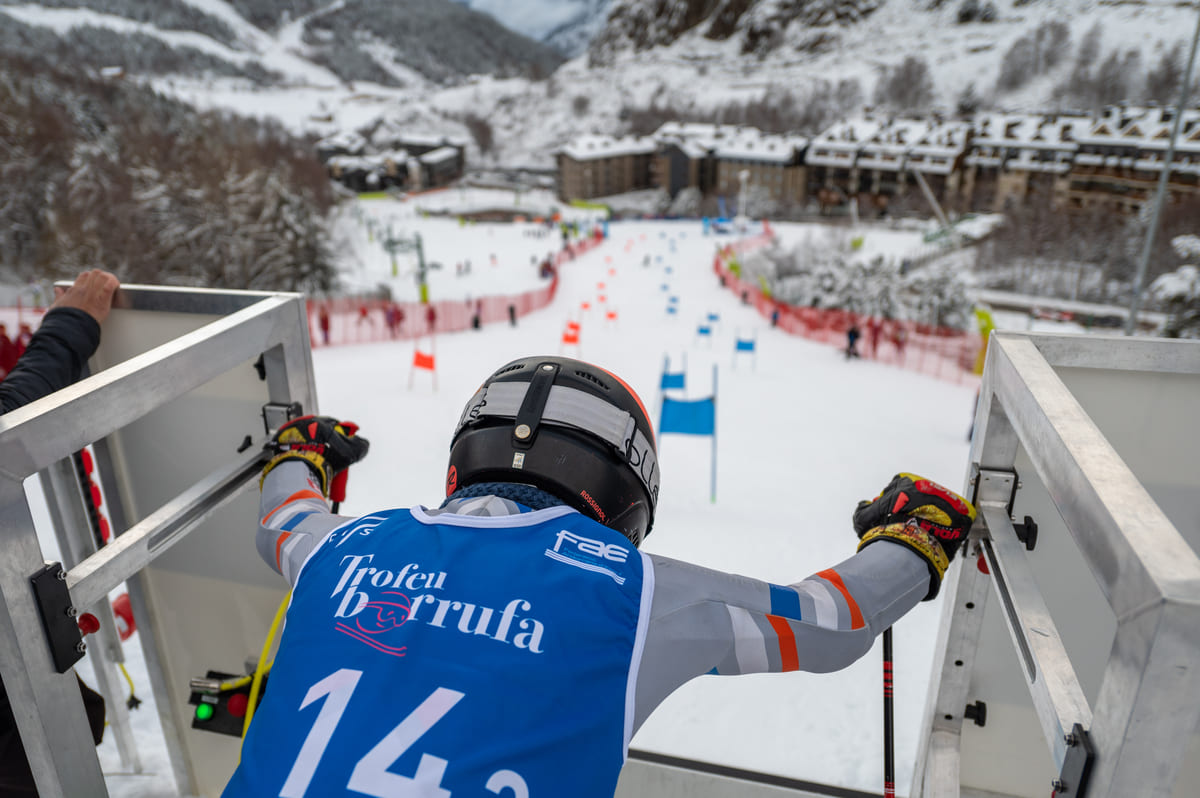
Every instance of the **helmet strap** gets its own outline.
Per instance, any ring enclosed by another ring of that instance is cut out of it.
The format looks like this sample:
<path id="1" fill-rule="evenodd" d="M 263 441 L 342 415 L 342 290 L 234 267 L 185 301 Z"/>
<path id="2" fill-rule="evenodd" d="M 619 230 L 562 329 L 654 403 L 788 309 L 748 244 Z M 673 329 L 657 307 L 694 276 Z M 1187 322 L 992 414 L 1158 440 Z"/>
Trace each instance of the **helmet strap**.
<path id="1" fill-rule="evenodd" d="M 520 449 L 527 449 L 532 446 L 548 399 L 559 369 L 558 364 L 546 362 L 538 365 L 532 377 L 514 421 L 513 436 L 512 441 L 514 446 Z"/>

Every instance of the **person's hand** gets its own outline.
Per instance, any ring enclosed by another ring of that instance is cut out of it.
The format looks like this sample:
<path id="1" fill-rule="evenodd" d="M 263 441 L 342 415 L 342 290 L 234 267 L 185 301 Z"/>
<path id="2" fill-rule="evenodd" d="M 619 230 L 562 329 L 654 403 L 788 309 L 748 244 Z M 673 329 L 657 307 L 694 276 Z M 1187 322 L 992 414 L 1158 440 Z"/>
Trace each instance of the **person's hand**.
<path id="1" fill-rule="evenodd" d="M 299 459 L 308 464 L 321 481 L 322 495 L 329 497 L 335 477 L 366 456 L 370 441 L 357 435 L 357 424 L 327 416 L 306 415 L 292 420 L 281 426 L 263 448 L 276 453 L 263 468 L 263 478 L 278 464 L 290 459 Z"/>
<path id="2" fill-rule="evenodd" d="M 887 540 L 909 547 L 925 559 L 930 566 L 931 584 L 927 601 L 937 594 L 944 572 L 964 541 L 976 517 L 976 509 L 961 496 L 932 481 L 910 473 L 898 473 L 875 499 L 860 501 L 853 515 L 854 530 L 860 539 L 859 550 L 879 540 Z"/>
<path id="3" fill-rule="evenodd" d="M 111 273 L 98 269 L 93 269 L 81 273 L 76 279 L 74 284 L 61 293 L 51 305 L 51 309 L 61 307 L 73 307 L 85 311 L 100 324 L 105 320 L 111 309 L 114 294 L 119 285 L 118 279 Z"/>

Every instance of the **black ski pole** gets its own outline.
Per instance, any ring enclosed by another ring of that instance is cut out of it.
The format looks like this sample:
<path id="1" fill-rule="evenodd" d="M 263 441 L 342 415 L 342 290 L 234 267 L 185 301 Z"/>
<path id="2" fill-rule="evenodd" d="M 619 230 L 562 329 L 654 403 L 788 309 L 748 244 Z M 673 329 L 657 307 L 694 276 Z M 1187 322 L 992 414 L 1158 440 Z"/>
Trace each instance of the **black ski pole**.
<path id="1" fill-rule="evenodd" d="M 892 628 L 888 627 L 882 634 L 883 654 L 883 698 L 884 720 L 884 798 L 895 798 L 894 766 L 893 673 Z"/>

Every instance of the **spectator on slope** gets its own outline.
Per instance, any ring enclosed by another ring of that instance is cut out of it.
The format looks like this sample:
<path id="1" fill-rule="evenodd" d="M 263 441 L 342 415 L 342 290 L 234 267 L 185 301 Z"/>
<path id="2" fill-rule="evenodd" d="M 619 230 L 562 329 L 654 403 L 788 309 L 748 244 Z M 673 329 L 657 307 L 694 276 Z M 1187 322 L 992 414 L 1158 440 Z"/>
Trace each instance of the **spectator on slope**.
<path id="1" fill-rule="evenodd" d="M 860 354 L 857 348 L 857 342 L 861 336 L 861 332 L 856 322 L 852 322 L 847 332 L 847 346 L 845 350 L 846 359 L 848 360 L 852 357 L 859 358 Z"/>
<path id="2" fill-rule="evenodd" d="M 8 336 L 6 324 L 0 322 L 0 380 L 11 371 L 16 364 L 19 357 L 18 347 L 17 343 Z"/>
<path id="3" fill-rule="evenodd" d="M 329 345 L 330 341 L 330 329 L 331 323 L 328 309 L 324 304 L 319 308 L 318 320 L 319 326 L 322 336 L 322 341 L 323 345 Z"/>
<path id="4" fill-rule="evenodd" d="M 513 361 L 489 376 L 469 401 L 451 438 L 445 501 L 435 508 L 388 509 L 354 519 L 331 514 L 326 499 L 342 474 L 369 451 L 353 423 L 308 416 L 285 424 L 267 446 L 275 455 L 264 467 L 256 549 L 293 587 L 268 691 L 252 722 L 225 798 L 272 795 L 427 795 L 612 796 L 632 736 L 662 700 L 696 675 L 843 669 L 870 649 L 876 635 L 938 590 L 946 568 L 968 533 L 976 512 L 964 499 L 923 478 L 899 473 L 874 500 L 860 502 L 852 514 L 858 553 L 831 568 L 790 584 L 772 584 L 637 550 L 654 525 L 660 483 L 652 428 L 641 400 L 620 378 L 590 363 L 549 355 Z"/>
<path id="5" fill-rule="evenodd" d="M 38 330 L 33 334 L 23 354 L 0 384 L 0 414 L 7 413 L 74 383 L 82 374 L 84 366 L 99 345 L 102 322 L 107 318 L 118 283 L 116 276 L 98 269 L 84 272 L 78 276 L 73 285 L 60 295 L 47 311 Z M 37 796 L 37 790 L 6 692 L 0 689 L 0 796 Z M 105 724 L 105 707 L 103 698 L 78 679 L 79 688 L 95 744 L 101 743 Z"/>

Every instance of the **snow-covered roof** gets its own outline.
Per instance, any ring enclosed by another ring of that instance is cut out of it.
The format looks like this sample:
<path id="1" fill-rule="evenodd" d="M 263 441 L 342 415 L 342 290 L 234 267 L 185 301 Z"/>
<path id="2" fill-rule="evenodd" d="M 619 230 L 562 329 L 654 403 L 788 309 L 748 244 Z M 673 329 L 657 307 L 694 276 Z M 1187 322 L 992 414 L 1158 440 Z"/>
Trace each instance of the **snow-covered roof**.
<path id="1" fill-rule="evenodd" d="M 1174 109 L 1119 106 L 1110 106 L 1100 115 L 1094 119 L 1090 128 L 1081 138 L 1081 144 L 1097 145 L 1130 146 L 1148 149 L 1166 149 L 1174 128 Z M 1180 138 L 1176 143 L 1177 150 L 1200 150 L 1200 109 L 1191 108 L 1184 110 Z"/>
<path id="2" fill-rule="evenodd" d="M 657 150 L 657 145 L 653 138 L 632 136 L 622 137 L 594 134 L 589 134 L 577 137 L 561 148 L 560 152 L 576 161 L 593 160 L 633 155 L 652 154 Z"/>
<path id="3" fill-rule="evenodd" d="M 366 141 L 362 136 L 352 131 L 342 131 L 319 140 L 316 145 L 318 149 L 341 150 L 353 154 L 360 153 L 366 148 Z"/>
<path id="4" fill-rule="evenodd" d="M 973 120 L 973 143 L 976 148 L 998 147 L 1015 148 L 1076 150 L 1079 140 L 1091 128 L 1092 118 L 1070 115 L 1051 115 L 1000 113 L 978 113 Z"/>
<path id="5" fill-rule="evenodd" d="M 337 168 L 343 171 L 353 171 L 357 170 L 368 171 L 374 171 L 383 168 L 384 164 L 383 157 L 376 155 L 367 156 L 345 155 L 338 155 L 330 158 L 326 165 L 331 168 Z"/>
<path id="6" fill-rule="evenodd" d="M 394 149 L 379 153 L 378 157 L 384 160 L 397 164 L 403 164 L 407 162 L 410 156 L 406 150 L 400 149 Z"/>
<path id="7" fill-rule="evenodd" d="M 459 150 L 451 146 L 444 146 L 418 156 L 418 160 L 424 163 L 431 165 L 448 161 L 457 158 L 459 154 Z"/>
<path id="8" fill-rule="evenodd" d="M 460 138 L 441 134 L 422 132 L 396 132 L 394 136 L 395 140 L 414 146 L 440 147 L 449 145 L 462 147 L 466 146 L 466 141 Z"/>
<path id="9" fill-rule="evenodd" d="M 871 139 L 883 125 L 883 120 L 872 117 L 857 117 L 838 122 L 823 131 L 811 140 L 806 161 L 811 165 L 838 167 L 853 165 L 855 158 L 865 142 Z"/>
<path id="10" fill-rule="evenodd" d="M 770 163 L 788 163 L 795 158 L 797 151 L 802 151 L 809 144 L 806 137 L 766 134 L 754 128 L 746 128 L 738 131 L 731 137 L 718 142 L 715 147 L 716 156 L 723 160 L 754 161 Z"/>

